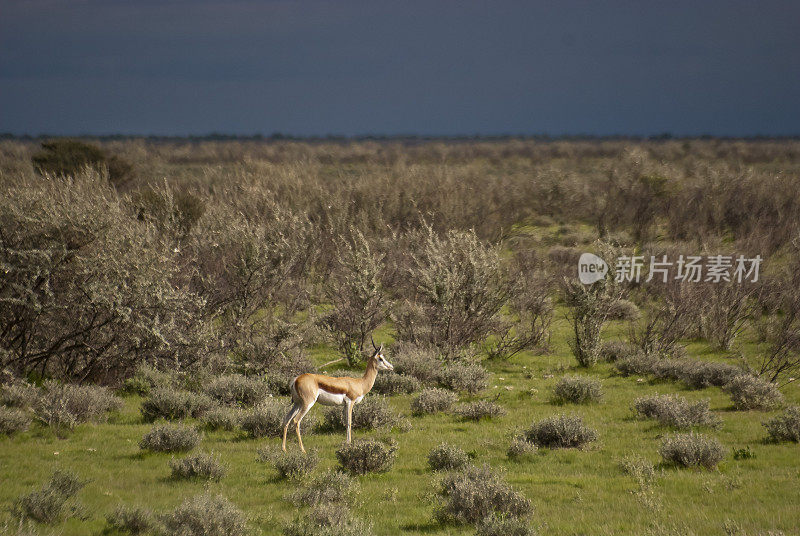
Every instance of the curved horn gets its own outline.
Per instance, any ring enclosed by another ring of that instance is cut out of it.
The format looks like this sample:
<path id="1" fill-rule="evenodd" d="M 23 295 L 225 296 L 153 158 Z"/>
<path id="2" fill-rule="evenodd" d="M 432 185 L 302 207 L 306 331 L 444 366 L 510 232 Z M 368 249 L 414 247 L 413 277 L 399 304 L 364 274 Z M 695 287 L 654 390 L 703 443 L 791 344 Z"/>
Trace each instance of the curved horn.
<path id="1" fill-rule="evenodd" d="M 373 347 L 376 351 L 380 349 L 376 346 L 372 335 L 370 334 L 371 343 Z M 381 346 L 382 348 L 382 345 Z"/>

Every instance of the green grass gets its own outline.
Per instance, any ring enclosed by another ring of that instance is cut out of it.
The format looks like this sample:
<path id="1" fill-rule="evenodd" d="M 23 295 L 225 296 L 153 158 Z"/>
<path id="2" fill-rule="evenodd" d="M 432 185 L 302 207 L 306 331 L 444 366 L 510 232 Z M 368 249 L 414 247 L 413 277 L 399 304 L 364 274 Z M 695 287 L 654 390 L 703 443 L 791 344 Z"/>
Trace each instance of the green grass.
<path id="1" fill-rule="evenodd" d="M 433 521 L 432 491 L 435 477 L 427 468 L 427 453 L 444 440 L 475 456 L 475 463 L 486 463 L 506 471 L 507 480 L 533 502 L 535 512 L 532 519 L 542 535 L 683 534 L 725 534 L 724 525 L 736 526 L 749 534 L 776 529 L 792 535 L 800 523 L 800 463 L 797 443 L 767 444 L 762 422 L 777 412 L 733 412 L 729 398 L 717 388 L 693 391 L 673 383 L 659 383 L 615 376 L 607 363 L 579 372 L 601 380 L 605 396 L 600 404 L 584 406 L 551 404 L 552 387 L 563 374 L 578 372 L 566 341 L 568 327 L 560 314 L 555 317 L 552 353 L 545 355 L 522 354 L 507 362 L 486 362 L 492 374 L 489 388 L 477 398 L 494 398 L 508 410 L 508 415 L 479 423 L 464 422 L 451 415 L 412 417 L 409 407 L 413 395 L 391 397 L 392 407 L 412 420 L 412 431 L 353 432 L 355 437 L 391 435 L 398 443 L 397 461 L 389 473 L 359 477 L 361 490 L 355 514 L 372 522 L 376 534 L 474 534 L 473 526 L 442 526 Z M 142 454 L 137 443 L 152 425 L 143 423 L 139 414 L 140 397 L 127 397 L 124 410 L 105 424 L 81 425 L 64 441 L 38 425 L 16 437 L 0 438 L 0 528 L 16 497 L 42 484 L 55 468 L 70 469 L 91 482 L 77 496 L 90 517 L 86 520 L 68 519 L 52 528 L 64 536 L 102 533 L 105 516 L 121 503 L 147 506 L 159 512 L 175 507 L 186 497 L 208 490 L 221 493 L 248 514 L 252 525 L 265 534 L 277 534 L 297 513 L 284 497 L 299 484 L 278 479 L 274 468 L 257 460 L 256 448 L 268 444 L 279 445 L 279 439 L 250 440 L 238 432 L 206 432 L 199 449 L 217 454 L 230 470 L 220 483 L 171 480 L 168 454 Z M 678 392 L 691 401 L 710 397 L 712 410 L 724 419 L 718 431 L 702 431 L 718 438 L 730 451 L 716 471 L 676 469 L 657 465 L 657 477 L 649 494 L 637 493 L 638 485 L 618 468 L 621 457 L 635 453 L 659 464 L 658 448 L 663 434 L 671 432 L 650 421 L 634 419 L 630 407 L 639 396 Z M 538 419 L 563 412 L 576 413 L 598 431 L 599 439 L 585 450 L 540 451 L 515 463 L 504 455 L 514 433 Z M 314 474 L 336 465 L 335 451 L 344 439 L 342 434 L 305 434 L 305 447 L 317 449 L 322 461 Z M 691 342 L 690 354 L 705 359 L 723 359 L 724 354 L 711 351 L 704 342 Z M 794 384 L 782 389 L 789 403 L 800 403 L 800 391 Z M 749 447 L 755 455 L 754 459 L 733 460 L 732 449 Z M 626 333 L 624 326 L 615 323 L 605 331 L 608 338 Z M 318 363 L 334 357 L 320 347 L 313 354 Z M 751 358 L 758 347 L 747 342 L 738 347 Z M 384 329 L 375 340 L 388 340 L 390 333 Z M 288 448 L 297 449 L 296 439 L 292 438 Z"/>

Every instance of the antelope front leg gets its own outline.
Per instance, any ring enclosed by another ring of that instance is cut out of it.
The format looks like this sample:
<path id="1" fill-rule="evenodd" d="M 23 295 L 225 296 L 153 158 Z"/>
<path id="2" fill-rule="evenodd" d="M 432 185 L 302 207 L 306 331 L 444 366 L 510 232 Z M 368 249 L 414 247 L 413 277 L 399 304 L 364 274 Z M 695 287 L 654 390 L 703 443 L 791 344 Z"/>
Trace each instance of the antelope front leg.
<path id="1" fill-rule="evenodd" d="M 351 433 L 352 419 L 353 403 L 347 398 L 347 443 L 350 444 L 351 442 Z"/>

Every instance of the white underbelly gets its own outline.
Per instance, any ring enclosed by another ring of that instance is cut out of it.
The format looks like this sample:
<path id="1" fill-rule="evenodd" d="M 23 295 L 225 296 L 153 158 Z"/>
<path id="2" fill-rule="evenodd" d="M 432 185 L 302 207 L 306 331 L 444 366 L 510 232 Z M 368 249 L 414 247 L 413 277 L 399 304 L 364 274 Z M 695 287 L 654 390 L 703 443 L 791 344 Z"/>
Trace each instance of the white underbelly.
<path id="1" fill-rule="evenodd" d="M 345 394 L 336 394 L 328 392 L 320 388 L 317 399 L 317 402 L 323 405 L 330 406 L 334 406 L 343 405 L 345 402 Z"/>

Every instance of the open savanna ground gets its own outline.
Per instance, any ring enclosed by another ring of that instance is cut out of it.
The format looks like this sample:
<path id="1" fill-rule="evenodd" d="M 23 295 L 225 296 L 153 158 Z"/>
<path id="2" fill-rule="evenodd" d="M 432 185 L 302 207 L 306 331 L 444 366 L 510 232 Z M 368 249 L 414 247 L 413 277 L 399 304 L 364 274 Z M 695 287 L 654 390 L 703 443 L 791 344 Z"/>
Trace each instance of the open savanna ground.
<path id="1" fill-rule="evenodd" d="M 0 531 L 15 534 L 285 534 L 289 536 L 388 534 L 571 535 L 793 535 L 800 524 L 800 411 L 800 201 L 800 144 L 793 141 L 677 141 L 312 142 L 277 141 L 201 142 L 131 140 L 121 141 L 0 142 Z M 382 344 L 395 372 L 380 372 L 371 392 L 356 409 L 354 446 L 373 451 L 345 451 L 338 414 L 316 404 L 305 420 L 303 457 L 290 427 L 288 455 L 280 452 L 281 419 L 289 406 L 288 384 L 300 372 L 361 376 L 373 351 L 371 341 Z M 758 277 L 724 280 L 645 281 L 652 257 L 761 258 Z M 576 266 L 581 252 L 593 252 L 609 262 L 611 272 L 591 286 L 577 283 Z M 641 254 L 643 278 L 616 281 L 615 259 Z M 297 495 L 310 489 L 326 490 L 324 499 Z M 180 460 L 200 453 L 212 455 L 181 466 Z"/>

